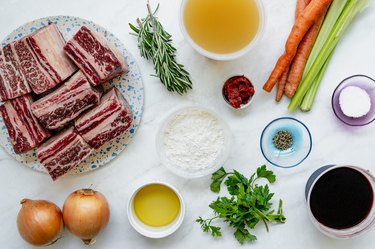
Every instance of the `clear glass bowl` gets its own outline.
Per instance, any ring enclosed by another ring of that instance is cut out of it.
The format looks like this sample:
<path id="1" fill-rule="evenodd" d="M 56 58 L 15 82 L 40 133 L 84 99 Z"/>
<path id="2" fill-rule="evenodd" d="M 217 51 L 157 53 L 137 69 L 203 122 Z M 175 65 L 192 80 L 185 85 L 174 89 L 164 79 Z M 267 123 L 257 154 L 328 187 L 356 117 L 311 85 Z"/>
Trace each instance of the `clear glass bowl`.
<path id="1" fill-rule="evenodd" d="M 290 117 L 282 117 L 276 119 L 272 121 L 266 126 L 262 132 L 260 140 L 260 145 L 262 153 L 266 160 L 275 166 L 283 168 L 289 168 L 294 167 L 298 165 L 306 159 L 310 153 L 312 148 L 312 138 L 309 129 L 300 121 L 294 118 Z M 274 136 L 280 131 L 284 130 L 288 132 L 292 135 L 292 145 L 287 149 L 283 150 L 279 149 L 274 145 L 273 140 Z"/>
<path id="2" fill-rule="evenodd" d="M 310 196 L 315 184 L 320 178 L 322 176 L 329 171 L 341 167 L 347 167 L 352 168 L 363 174 L 367 179 L 371 186 L 372 190 L 375 190 L 375 180 L 374 176 L 369 173 L 369 171 L 356 166 L 346 165 L 328 165 L 320 168 L 315 171 L 310 177 L 307 182 L 305 190 L 305 195 L 307 203 L 308 214 L 313 224 L 319 231 L 328 236 L 332 238 L 339 239 L 344 239 L 353 238 L 362 235 L 367 232 L 372 228 L 375 223 L 375 199 L 372 200 L 372 206 L 366 218 L 356 225 L 352 227 L 344 229 L 336 229 L 328 227 L 319 222 L 314 216 L 311 210 L 310 203 Z"/>
<path id="3" fill-rule="evenodd" d="M 363 126 L 369 124 L 375 120 L 375 80 L 365 75 L 353 75 L 343 80 L 337 87 L 333 93 L 332 98 L 332 107 L 335 114 L 338 119 L 344 123 L 351 126 Z M 371 108 L 369 112 L 365 116 L 357 118 L 347 117 L 342 111 L 340 107 L 339 101 L 339 97 L 342 90 L 349 86 L 355 86 L 365 90 L 370 97 L 371 101 Z"/>
<path id="4" fill-rule="evenodd" d="M 254 48 L 256 44 L 260 41 L 262 37 L 264 32 L 265 20 L 266 20 L 265 15 L 265 11 L 263 5 L 262 0 L 255 0 L 258 7 L 260 18 L 260 22 L 258 31 L 256 35 L 247 46 L 238 51 L 231 53 L 224 54 L 214 53 L 207 50 L 198 45 L 190 36 L 187 31 L 184 24 L 183 17 L 186 4 L 187 0 L 183 0 L 180 6 L 180 10 L 179 19 L 180 29 L 184 36 L 192 47 L 200 54 L 210 59 L 223 61 L 232 60 L 239 58 L 247 53 Z"/>
<path id="5" fill-rule="evenodd" d="M 206 108 L 195 106 L 191 107 L 185 107 L 178 110 L 169 115 L 161 126 L 156 138 L 156 145 L 158 154 L 163 165 L 164 165 L 173 173 L 179 176 L 190 179 L 195 178 L 203 177 L 212 173 L 219 169 L 225 162 L 230 154 L 231 146 L 232 139 L 230 130 L 227 124 L 217 114 L 210 110 Z M 211 165 L 209 165 L 203 169 L 184 169 L 175 164 L 167 158 L 164 142 L 164 138 L 165 130 L 168 124 L 178 115 L 192 110 L 200 110 L 208 113 L 217 119 L 219 123 L 223 130 L 224 136 L 224 143 L 222 149 L 216 158 Z"/>

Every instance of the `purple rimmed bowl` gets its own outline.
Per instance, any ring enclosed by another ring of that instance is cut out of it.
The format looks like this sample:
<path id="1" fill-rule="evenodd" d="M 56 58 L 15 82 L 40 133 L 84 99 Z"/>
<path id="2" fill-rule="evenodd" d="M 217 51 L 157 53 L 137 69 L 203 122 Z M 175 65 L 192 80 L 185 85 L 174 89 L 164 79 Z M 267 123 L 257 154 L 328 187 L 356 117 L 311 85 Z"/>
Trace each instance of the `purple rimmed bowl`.
<path id="1" fill-rule="evenodd" d="M 333 93 L 332 98 L 332 107 L 335 114 L 338 119 L 344 123 L 351 126 L 363 126 L 369 124 L 375 120 L 375 80 L 365 75 L 353 75 L 343 80 L 336 88 Z M 361 117 L 355 118 L 346 116 L 341 109 L 339 102 L 340 93 L 344 89 L 349 86 L 353 86 L 358 87 L 366 91 L 369 96 L 371 100 L 371 107 L 368 113 Z"/>

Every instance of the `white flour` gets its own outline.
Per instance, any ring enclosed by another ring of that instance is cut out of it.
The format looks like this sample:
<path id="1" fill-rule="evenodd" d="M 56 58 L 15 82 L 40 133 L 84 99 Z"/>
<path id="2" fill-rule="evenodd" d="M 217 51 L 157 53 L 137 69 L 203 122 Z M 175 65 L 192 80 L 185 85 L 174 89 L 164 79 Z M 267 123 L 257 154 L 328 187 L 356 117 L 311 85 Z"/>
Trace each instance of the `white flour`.
<path id="1" fill-rule="evenodd" d="M 194 109 L 190 109 L 178 114 L 168 123 L 165 129 L 164 140 L 163 140 L 165 148 L 166 156 L 171 163 L 185 170 L 192 171 L 196 171 L 210 167 L 222 151 L 224 146 L 224 130 L 218 119 L 207 111 Z"/>

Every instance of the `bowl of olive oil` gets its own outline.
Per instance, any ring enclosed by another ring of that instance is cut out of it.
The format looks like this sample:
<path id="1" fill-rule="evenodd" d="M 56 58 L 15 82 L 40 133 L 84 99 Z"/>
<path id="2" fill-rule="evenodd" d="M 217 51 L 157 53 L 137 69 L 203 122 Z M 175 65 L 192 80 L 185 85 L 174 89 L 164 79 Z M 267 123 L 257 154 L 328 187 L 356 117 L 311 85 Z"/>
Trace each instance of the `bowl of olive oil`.
<path id="1" fill-rule="evenodd" d="M 151 182 L 143 185 L 136 189 L 129 200 L 128 207 L 128 218 L 130 223 L 136 231 L 145 236 L 151 238 L 162 238 L 171 234 L 177 230 L 182 223 L 185 213 L 185 206 L 181 195 L 176 188 L 164 182 Z"/>
<path id="2" fill-rule="evenodd" d="M 216 60 L 230 60 L 238 58 L 250 51 L 260 39 L 263 32 L 264 20 L 264 9 L 261 0 L 183 0 L 180 9 L 180 26 L 183 34 L 195 50 L 206 57 Z"/>

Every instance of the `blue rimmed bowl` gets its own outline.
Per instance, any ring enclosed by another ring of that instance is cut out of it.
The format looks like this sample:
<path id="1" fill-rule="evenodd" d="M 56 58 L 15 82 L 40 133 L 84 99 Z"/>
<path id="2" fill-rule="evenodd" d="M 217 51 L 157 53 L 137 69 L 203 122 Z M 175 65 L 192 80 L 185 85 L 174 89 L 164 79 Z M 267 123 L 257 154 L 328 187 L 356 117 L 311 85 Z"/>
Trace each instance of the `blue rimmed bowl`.
<path id="1" fill-rule="evenodd" d="M 278 167 L 285 168 L 289 168 L 297 166 L 301 163 L 307 158 L 311 151 L 312 147 L 312 137 L 310 132 L 306 125 L 300 121 L 294 118 L 290 117 L 282 117 L 276 119 L 272 121 L 263 129 L 260 140 L 260 145 L 261 151 L 266 160 L 273 165 Z M 274 144 L 273 139 L 279 131 L 286 131 L 292 135 L 292 143 L 290 147 L 286 149 L 282 150 L 280 149 Z"/>

